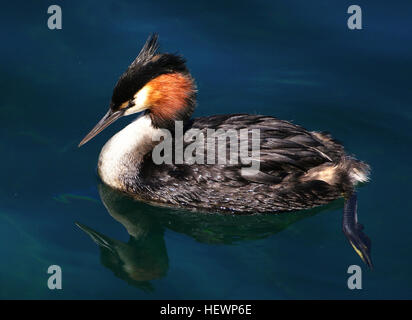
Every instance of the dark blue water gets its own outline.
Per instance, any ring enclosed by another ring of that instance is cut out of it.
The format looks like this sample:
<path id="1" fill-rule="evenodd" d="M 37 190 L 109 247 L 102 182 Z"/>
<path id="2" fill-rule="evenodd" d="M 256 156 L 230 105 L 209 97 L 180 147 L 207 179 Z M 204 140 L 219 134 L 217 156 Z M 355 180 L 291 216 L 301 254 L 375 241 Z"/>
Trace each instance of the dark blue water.
<path id="1" fill-rule="evenodd" d="M 130 298 L 142 299 L 173 298 L 261 298 L 266 299 L 299 298 L 412 298 L 411 215 L 410 187 L 411 175 L 412 64 L 411 1 L 355 1 L 363 10 L 363 30 L 351 31 L 347 28 L 347 8 L 353 1 L 111 1 L 29 2 L 18 0 L 0 4 L 0 88 L 1 92 L 0 161 L 0 298 Z M 329 131 L 346 145 L 347 151 L 372 165 L 372 181 L 359 190 L 359 219 L 373 243 L 372 255 L 376 269 L 368 271 L 341 232 L 342 200 L 320 209 L 280 216 L 245 217 L 205 216 L 133 203 L 99 185 L 96 175 L 97 156 L 104 142 L 132 119 L 122 119 L 79 150 L 76 145 L 106 111 L 115 81 L 136 56 L 149 32 L 159 32 L 162 50 L 184 54 L 199 88 L 197 116 L 224 113 L 246 112 L 272 115 L 302 125 L 308 129 Z M 60 3 L 63 11 L 63 30 L 52 31 L 47 28 L 47 6 Z M 51 291 L 47 286 L 47 267 L 54 263 L 62 267 L 64 289 Z M 352 264 L 361 265 L 363 272 L 363 290 L 347 289 L 347 267 Z M 90 237 L 95 232 L 118 249 L 118 257 L 94 243 Z M 74 223 L 82 223 L 85 233 Z"/>

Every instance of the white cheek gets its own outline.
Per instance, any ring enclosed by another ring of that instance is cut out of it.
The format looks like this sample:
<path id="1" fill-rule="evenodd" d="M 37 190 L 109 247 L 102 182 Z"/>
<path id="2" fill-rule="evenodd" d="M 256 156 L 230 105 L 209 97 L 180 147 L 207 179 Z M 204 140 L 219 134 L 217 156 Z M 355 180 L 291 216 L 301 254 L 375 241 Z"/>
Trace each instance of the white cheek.
<path id="1" fill-rule="evenodd" d="M 126 110 L 125 115 L 128 115 L 143 111 L 143 110 L 147 109 L 147 102 L 150 88 L 147 86 L 145 86 L 135 94 L 133 101 L 134 102 L 134 106 Z"/>

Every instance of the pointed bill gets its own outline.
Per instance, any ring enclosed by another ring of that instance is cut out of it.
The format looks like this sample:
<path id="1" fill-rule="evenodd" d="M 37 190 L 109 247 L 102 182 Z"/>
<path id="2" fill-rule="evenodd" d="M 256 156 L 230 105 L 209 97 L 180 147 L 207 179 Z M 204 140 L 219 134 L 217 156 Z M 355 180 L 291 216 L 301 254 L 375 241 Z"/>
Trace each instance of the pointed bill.
<path id="1" fill-rule="evenodd" d="M 106 114 L 97 124 L 85 137 L 79 144 L 78 147 L 80 147 L 86 143 L 102 131 L 111 124 L 117 120 L 122 116 L 124 115 L 124 110 L 114 111 L 113 112 L 110 108 L 109 110 Z"/>

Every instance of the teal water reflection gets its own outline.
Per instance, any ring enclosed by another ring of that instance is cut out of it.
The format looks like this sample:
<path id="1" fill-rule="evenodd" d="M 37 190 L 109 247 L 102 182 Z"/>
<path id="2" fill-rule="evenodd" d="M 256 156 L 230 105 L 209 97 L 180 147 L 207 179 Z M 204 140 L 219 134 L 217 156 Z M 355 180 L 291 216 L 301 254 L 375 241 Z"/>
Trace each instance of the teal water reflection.
<path id="1" fill-rule="evenodd" d="M 264 215 L 242 216 L 182 211 L 156 207 L 143 203 L 138 202 L 115 190 L 101 183 L 99 187 L 99 192 L 102 202 L 113 219 L 122 224 L 130 237 L 127 243 L 109 237 L 81 223 L 76 224 L 99 246 L 102 265 L 110 269 L 118 277 L 135 286 L 144 290 L 154 290 L 150 283 L 151 280 L 160 279 L 167 275 L 169 260 L 164 235 L 166 229 L 189 236 L 199 242 L 210 244 L 235 244 L 242 241 L 248 241 L 266 238 L 281 231 L 297 221 L 314 215 L 320 212 L 335 209 L 340 206 L 337 201 L 327 206 L 301 212 L 295 212 L 278 215 Z"/>

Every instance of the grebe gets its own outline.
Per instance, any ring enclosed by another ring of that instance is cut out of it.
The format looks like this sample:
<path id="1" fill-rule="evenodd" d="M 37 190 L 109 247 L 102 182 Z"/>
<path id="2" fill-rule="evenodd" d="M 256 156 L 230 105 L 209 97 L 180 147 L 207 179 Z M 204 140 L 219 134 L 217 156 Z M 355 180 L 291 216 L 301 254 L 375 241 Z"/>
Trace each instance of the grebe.
<path id="1" fill-rule="evenodd" d="M 158 53 L 158 37 L 154 33 L 148 39 L 137 57 L 119 79 L 115 86 L 108 112 L 80 143 L 79 147 L 87 142 L 116 120 L 123 116 L 143 112 L 138 118 L 112 137 L 103 147 L 98 160 L 98 174 L 105 184 L 149 203 L 200 211 L 239 213 L 276 213 L 310 208 L 328 203 L 341 197 L 345 198 L 343 214 L 343 232 L 357 253 L 368 266 L 372 268 L 370 239 L 363 233 L 363 227 L 357 220 L 357 198 L 355 184 L 368 181 L 369 165 L 345 154 L 343 146 L 326 133 L 311 132 L 297 125 L 268 116 L 242 114 L 220 115 L 191 119 L 196 103 L 196 85 L 181 56 L 167 53 Z M 158 137 L 164 128 L 174 132 L 175 121 L 184 122 L 184 132 L 195 129 L 205 133 L 209 129 L 225 131 L 246 129 L 259 131 L 259 171 L 252 174 L 245 169 L 244 163 L 211 164 L 179 162 L 155 164 L 152 157 L 152 151 L 160 143 Z"/>

